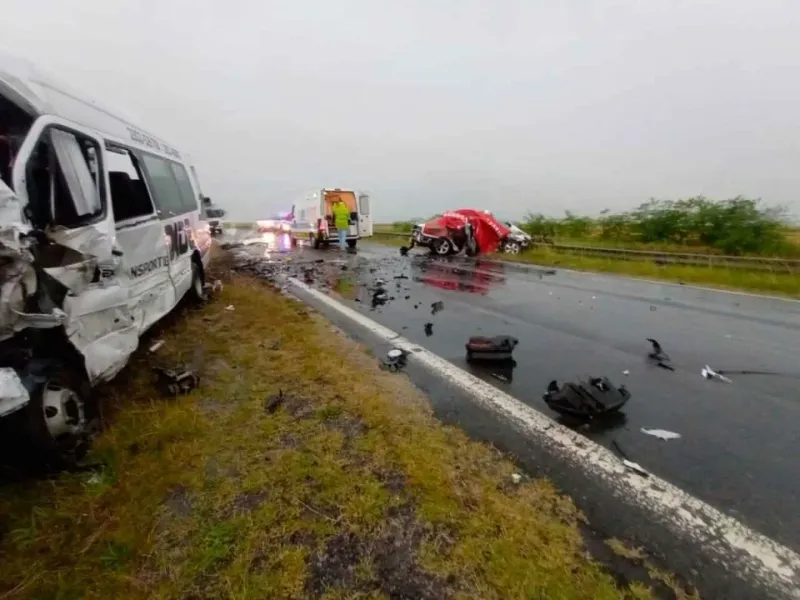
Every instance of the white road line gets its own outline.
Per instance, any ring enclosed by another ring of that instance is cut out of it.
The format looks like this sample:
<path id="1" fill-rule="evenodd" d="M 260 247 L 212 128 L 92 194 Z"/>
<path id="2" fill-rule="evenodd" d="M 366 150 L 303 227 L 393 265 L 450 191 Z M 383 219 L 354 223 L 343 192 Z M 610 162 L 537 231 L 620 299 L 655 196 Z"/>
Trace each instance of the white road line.
<path id="1" fill-rule="evenodd" d="M 599 479 L 617 496 L 625 502 L 640 507 L 676 535 L 702 546 L 704 551 L 734 577 L 757 583 L 784 598 L 800 599 L 800 555 L 719 511 L 668 482 L 655 476 L 644 478 L 626 469 L 619 458 L 606 449 L 554 421 L 511 396 L 455 366 L 437 355 L 411 342 L 393 331 L 294 278 L 288 278 L 290 284 L 394 346 L 410 353 L 409 358 L 471 396 L 475 402 L 492 411 L 522 433 L 594 479 Z"/>

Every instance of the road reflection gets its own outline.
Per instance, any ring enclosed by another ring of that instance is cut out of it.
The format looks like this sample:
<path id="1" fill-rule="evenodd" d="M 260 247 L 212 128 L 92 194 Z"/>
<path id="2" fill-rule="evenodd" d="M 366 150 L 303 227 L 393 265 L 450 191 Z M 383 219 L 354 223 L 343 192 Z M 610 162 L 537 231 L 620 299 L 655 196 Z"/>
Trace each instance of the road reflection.
<path id="1" fill-rule="evenodd" d="M 441 289 L 483 295 L 488 294 L 491 289 L 496 288 L 505 284 L 504 265 L 496 261 L 482 261 L 478 259 L 470 262 L 442 260 L 427 258 L 413 264 L 413 280 L 425 285 Z"/>

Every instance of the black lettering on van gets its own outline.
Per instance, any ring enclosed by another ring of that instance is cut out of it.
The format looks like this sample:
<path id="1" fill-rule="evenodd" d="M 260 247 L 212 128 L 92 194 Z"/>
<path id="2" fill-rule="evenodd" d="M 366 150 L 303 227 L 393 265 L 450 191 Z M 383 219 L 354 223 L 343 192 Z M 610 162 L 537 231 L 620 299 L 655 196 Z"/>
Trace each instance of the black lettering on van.
<path id="1" fill-rule="evenodd" d="M 164 226 L 165 233 L 170 245 L 169 254 L 170 261 L 173 261 L 189 251 L 190 245 L 189 237 L 191 229 L 191 221 L 187 218 L 182 221 L 177 221 L 173 223 L 169 223 Z"/>
<path id="2" fill-rule="evenodd" d="M 130 278 L 137 278 L 150 273 L 161 268 L 166 267 L 169 263 L 169 256 L 160 256 L 155 258 L 133 266 L 130 269 Z"/>

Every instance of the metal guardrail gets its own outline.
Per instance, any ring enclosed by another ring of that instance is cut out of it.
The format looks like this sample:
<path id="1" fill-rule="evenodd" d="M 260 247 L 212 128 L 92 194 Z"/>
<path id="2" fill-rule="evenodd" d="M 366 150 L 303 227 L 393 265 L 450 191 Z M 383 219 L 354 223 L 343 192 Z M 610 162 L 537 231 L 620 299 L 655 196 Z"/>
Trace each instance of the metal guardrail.
<path id="1" fill-rule="evenodd" d="M 754 270 L 777 271 L 791 273 L 800 273 L 800 260 L 767 257 L 737 256 L 667 252 L 571 245 L 542 243 L 533 245 L 548 248 L 560 252 L 600 257 L 606 257 L 627 260 L 647 260 L 660 264 L 696 265 L 711 268 L 717 267 L 750 269 Z M 377 230 L 374 235 L 379 235 L 395 237 L 410 237 L 409 233 L 390 232 Z"/>

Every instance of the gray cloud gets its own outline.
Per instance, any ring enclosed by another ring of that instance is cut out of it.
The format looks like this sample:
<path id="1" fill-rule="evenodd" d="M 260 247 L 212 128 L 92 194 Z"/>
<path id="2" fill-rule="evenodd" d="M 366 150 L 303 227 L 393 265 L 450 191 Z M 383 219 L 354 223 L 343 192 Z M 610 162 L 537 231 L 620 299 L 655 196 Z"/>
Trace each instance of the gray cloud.
<path id="1" fill-rule="evenodd" d="M 751 195 L 800 211 L 800 109 L 800 5 L 787 1 L 701 0 L 660 3 L 631 0 L 539 2 L 452 0 L 382 3 L 359 0 L 322 1 L 172 0 L 129 2 L 30 0 L 5 0 L 0 23 L 0 43 L 14 53 L 27 56 L 80 89 L 137 117 L 137 122 L 193 155 L 205 191 L 239 218 L 256 218 L 288 206 L 307 190 L 320 187 L 351 187 L 370 190 L 379 218 L 390 220 L 467 204 L 515 217 L 531 210 L 557 214 L 566 208 L 584 212 L 626 208 L 652 197 Z"/>

